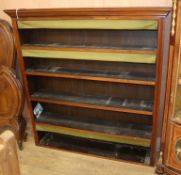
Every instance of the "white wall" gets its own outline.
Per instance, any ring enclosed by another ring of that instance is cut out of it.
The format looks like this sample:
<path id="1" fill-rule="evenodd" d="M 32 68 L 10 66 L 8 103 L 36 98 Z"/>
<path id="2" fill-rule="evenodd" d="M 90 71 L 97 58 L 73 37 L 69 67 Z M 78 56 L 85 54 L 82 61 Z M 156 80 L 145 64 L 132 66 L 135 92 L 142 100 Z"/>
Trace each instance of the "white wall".
<path id="1" fill-rule="evenodd" d="M 59 8 L 77 7 L 130 7 L 134 6 L 146 7 L 144 6 L 151 7 L 155 7 L 153 6 L 162 7 L 171 7 L 172 5 L 172 0 L 0 0 L 0 18 L 7 19 L 5 20 L 10 20 L 8 16 L 2 11 L 5 9 L 9 9 L 28 8 Z"/>

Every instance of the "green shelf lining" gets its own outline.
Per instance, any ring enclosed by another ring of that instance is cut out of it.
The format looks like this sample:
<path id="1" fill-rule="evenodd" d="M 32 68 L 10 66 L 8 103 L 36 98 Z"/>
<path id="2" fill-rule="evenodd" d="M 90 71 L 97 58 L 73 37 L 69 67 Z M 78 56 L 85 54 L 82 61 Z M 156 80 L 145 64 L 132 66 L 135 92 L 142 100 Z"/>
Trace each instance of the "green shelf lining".
<path id="1" fill-rule="evenodd" d="M 150 143 L 151 143 L 149 139 L 133 138 L 135 137 L 130 138 L 125 136 L 120 137 L 122 136 L 117 137 L 113 135 L 113 136 L 111 135 L 93 132 L 87 132 L 82 130 L 78 130 L 70 128 L 60 127 L 42 124 L 36 124 L 36 130 L 39 131 L 51 132 L 56 133 L 73 136 L 77 136 L 77 137 L 93 139 L 105 141 L 120 143 L 125 144 L 135 145 L 137 146 L 150 147 Z"/>
<path id="2" fill-rule="evenodd" d="M 140 29 L 149 30 L 157 30 L 158 26 L 158 21 L 156 20 L 132 20 L 112 19 L 84 19 L 86 20 L 80 19 L 82 20 L 29 20 L 25 21 L 22 20 L 18 21 L 18 28 L 21 29 L 36 29 L 40 28 L 55 29 L 120 29 L 125 30 L 123 29 L 134 30 L 142 30 Z"/>
<path id="3" fill-rule="evenodd" d="M 22 53 L 23 57 L 32 57 L 43 58 L 66 59 L 85 60 L 108 61 L 119 62 L 123 62 L 142 63 L 155 64 L 156 60 L 156 55 L 154 54 L 139 54 L 129 53 L 125 53 L 101 52 L 89 52 L 71 51 L 66 51 L 48 50 L 44 50 L 26 49 L 22 49 Z"/>

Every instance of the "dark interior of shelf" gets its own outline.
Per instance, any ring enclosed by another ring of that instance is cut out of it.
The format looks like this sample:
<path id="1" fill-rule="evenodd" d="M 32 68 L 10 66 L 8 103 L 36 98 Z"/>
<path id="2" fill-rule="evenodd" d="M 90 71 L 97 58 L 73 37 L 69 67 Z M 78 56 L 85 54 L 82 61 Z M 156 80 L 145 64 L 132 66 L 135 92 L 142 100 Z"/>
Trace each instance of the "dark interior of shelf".
<path id="1" fill-rule="evenodd" d="M 39 91 L 34 93 L 30 96 L 33 98 L 47 99 L 61 101 L 77 103 L 82 104 L 94 105 L 101 106 L 112 107 L 130 109 L 147 111 L 151 112 L 153 107 L 153 103 L 152 101 L 144 100 L 128 99 L 112 97 L 97 97 L 89 95 L 82 95 L 82 96 L 74 94 L 62 92 L 55 93 L 51 92 L 43 91 Z"/>
<path id="2" fill-rule="evenodd" d="M 89 139 L 85 139 L 76 137 L 62 135 L 53 133 L 45 132 L 38 132 L 39 139 L 39 143 L 40 145 L 63 149 L 71 151 L 76 151 L 81 153 L 92 154 L 96 155 L 97 156 L 101 156 L 110 158 L 123 160 L 132 161 L 140 163 L 144 163 L 149 164 L 149 154 L 150 150 L 142 147 L 133 146 L 129 145 L 106 142 Z M 148 157 L 147 161 L 144 160 Z"/>
<path id="3" fill-rule="evenodd" d="M 69 79 L 57 77 L 33 76 L 28 76 L 28 85 L 32 99 L 37 99 L 32 102 L 34 108 L 41 98 L 44 109 L 44 111 L 40 117 L 36 120 L 39 124 L 43 123 L 83 130 L 109 134 L 129 136 L 134 138 L 138 137 L 147 139 L 151 139 L 152 119 L 151 114 L 139 115 L 139 111 L 152 112 L 153 108 L 154 94 L 155 90 L 153 86 L 149 86 L 98 81 L 86 80 Z M 20 29 L 21 44 L 26 47 L 31 46 L 57 48 L 98 49 L 128 50 L 153 51 L 157 51 L 158 36 L 158 32 L 154 30 L 120 30 L 72 29 Z M 102 61 L 98 61 L 55 59 L 32 58 L 24 57 L 27 72 L 38 72 L 97 77 L 105 77 L 117 79 L 139 80 L 148 81 L 155 81 L 156 64 L 133 63 L 118 63 Z M 104 156 L 111 158 L 129 160 L 144 163 L 146 158 L 148 163 L 150 149 L 142 147 L 83 138 L 47 132 L 37 131 L 38 134 L 39 144 L 52 147 Z M 115 110 L 106 111 L 93 108 L 83 107 L 83 105 L 89 105 L 124 109 L 128 109 L 128 113 L 119 112 Z M 63 108 L 57 104 L 52 104 L 57 102 L 69 102 L 70 106 L 63 104 Z M 44 104 L 43 99 L 53 100 L 48 104 Z M 137 114 L 132 114 L 129 110 L 137 110 Z M 78 107 L 73 106 L 73 103 L 82 105 Z"/>
<path id="4" fill-rule="evenodd" d="M 35 29 L 37 30 L 31 29 L 25 30 L 20 30 L 21 42 L 23 44 L 32 44 L 34 43 L 42 45 L 41 43 L 48 44 L 50 48 L 51 47 L 73 47 L 84 48 L 84 47 L 88 48 L 115 49 L 128 49 L 151 50 L 155 50 L 157 47 L 157 31 L 153 30 L 108 30 L 102 29 L 104 30 L 98 29 L 100 30 L 92 29 L 72 29 L 74 30 L 68 29 Z"/>
<path id="5" fill-rule="evenodd" d="M 43 102 L 39 103 L 41 104 L 45 112 L 46 111 L 50 111 L 53 113 L 57 113 L 61 116 L 72 116 L 73 118 L 74 119 L 78 121 L 83 121 L 87 123 L 99 123 L 100 121 L 104 121 L 104 122 L 114 126 L 115 124 L 120 123 L 134 123 L 138 125 L 146 125 L 151 126 L 152 124 L 152 118 L 151 116 L 136 114 L 127 113 L 114 111 L 108 111 L 96 109 L 92 109 L 79 107 L 62 105 L 48 103 L 44 103 Z M 33 109 L 36 107 L 37 103 L 38 102 L 32 102 Z"/>
<path id="6" fill-rule="evenodd" d="M 110 123 L 104 120 L 95 122 L 88 122 L 84 120 L 76 120 L 78 119 L 71 116 L 63 116 L 56 113 L 48 112 L 44 111 L 36 120 L 36 122 L 45 123 L 60 126 L 71 128 L 75 128 L 76 129 L 93 131 L 102 133 L 118 135 L 122 135 L 134 137 L 138 137 L 142 138 L 151 139 L 151 126 L 145 125 L 141 125 L 133 123 Z"/>
<path id="7" fill-rule="evenodd" d="M 135 80 L 150 81 L 154 81 L 154 77 L 148 77 L 147 75 L 137 72 L 120 72 L 112 71 L 100 70 L 96 70 L 84 68 L 78 69 L 80 68 L 72 68 L 60 67 L 42 66 L 40 65 L 35 67 L 27 69 L 27 72 L 39 72 L 48 73 L 73 75 L 85 76 L 100 77 L 108 78 L 121 79 Z"/>
<path id="8" fill-rule="evenodd" d="M 120 103 L 120 100 L 129 99 L 133 99 L 134 96 L 135 101 L 133 100 L 128 100 L 129 102 L 127 103 L 139 103 L 142 99 L 143 101 L 143 106 L 144 104 L 144 100 L 147 101 L 153 101 L 154 93 L 154 86 L 148 86 L 135 84 L 121 83 L 98 81 L 79 79 L 69 79 L 62 77 L 58 77 L 36 76 L 28 76 L 28 82 L 30 93 L 33 94 L 37 92 L 42 92 L 42 90 L 44 91 L 51 92 L 56 95 L 56 93 L 60 94 L 59 98 L 64 98 L 62 95 L 64 94 L 69 100 L 74 99 L 73 101 L 77 100 L 81 102 L 86 101 L 87 104 L 90 100 L 90 103 L 96 104 L 100 102 L 104 105 L 111 101 L 112 104 L 116 106 L 116 103 Z"/>
<path id="9" fill-rule="evenodd" d="M 92 76 L 101 77 L 105 77 L 121 79 L 130 79 L 137 80 L 150 81 L 154 81 L 155 79 L 155 66 L 154 64 L 132 63 L 119 63 L 99 61 L 95 61 L 67 60 L 48 59 L 34 58 L 25 58 L 25 63 L 27 71 L 32 72 L 38 72 L 59 73 L 66 74 L 79 75 Z"/>

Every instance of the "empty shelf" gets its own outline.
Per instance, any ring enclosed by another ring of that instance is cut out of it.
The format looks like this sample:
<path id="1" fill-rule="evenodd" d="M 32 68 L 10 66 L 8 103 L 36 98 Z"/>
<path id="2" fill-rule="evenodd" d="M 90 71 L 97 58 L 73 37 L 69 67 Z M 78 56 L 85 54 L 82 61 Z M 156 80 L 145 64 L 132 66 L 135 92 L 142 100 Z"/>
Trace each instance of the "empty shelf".
<path id="1" fill-rule="evenodd" d="M 27 69 L 27 75 L 38 76 L 51 76 L 69 78 L 79 79 L 92 80 L 99 81 L 116 82 L 125 83 L 136 84 L 151 85 L 155 85 L 154 77 L 152 76 L 147 75 L 135 72 L 117 72 L 102 70 L 85 69 L 85 68 L 78 69 L 74 68 L 58 67 L 36 66 L 38 67 L 35 67 Z"/>
<path id="2" fill-rule="evenodd" d="M 51 147 L 68 150 L 71 151 L 76 151 L 82 153 L 89 154 L 93 154 L 97 156 L 102 156 L 115 159 L 120 159 L 130 161 L 135 161 L 135 162 L 148 164 L 149 162 L 144 161 L 150 157 L 146 157 L 149 156 L 150 149 L 145 147 L 139 147 L 135 146 L 116 143 L 108 142 L 97 140 L 82 138 L 59 134 L 48 132 L 44 132 L 40 131 L 37 133 L 41 136 L 40 139 L 39 144 L 43 146 Z"/>
<path id="3" fill-rule="evenodd" d="M 94 131 L 111 134 L 120 135 L 127 135 L 133 137 L 140 137 L 150 139 L 151 137 L 151 126 L 142 124 L 143 125 L 132 123 L 113 123 L 102 121 L 90 121 L 88 120 L 84 121 L 85 119 L 80 121 L 80 118 L 79 120 L 74 117 L 68 116 L 64 116 L 56 113 L 48 112 L 44 112 L 37 118 L 36 122 L 51 124 L 61 126 L 86 130 Z"/>
<path id="4" fill-rule="evenodd" d="M 132 123 L 128 123 L 111 125 L 102 121 L 96 123 L 92 122 L 88 122 L 75 120 L 75 118 L 68 116 L 64 116 L 57 114 L 48 112 L 44 112 L 36 121 L 36 128 L 38 131 L 42 131 L 53 132 L 62 134 L 75 136 L 79 137 L 95 139 L 114 142 L 120 143 L 131 144 L 133 145 L 149 147 L 150 146 L 151 132 L 151 127 L 146 125 L 140 125 Z"/>
<path id="5" fill-rule="evenodd" d="M 31 97 L 32 101 L 39 101 L 51 103 L 67 105 L 88 108 L 93 108 L 98 109 L 115 111 L 124 112 L 125 112 L 148 115 L 152 115 L 152 111 L 153 103 L 152 101 L 141 100 L 131 99 L 127 99 L 112 97 L 96 97 L 88 95 L 79 95 L 67 93 L 52 93 L 45 91 L 40 91 L 32 94 Z"/>

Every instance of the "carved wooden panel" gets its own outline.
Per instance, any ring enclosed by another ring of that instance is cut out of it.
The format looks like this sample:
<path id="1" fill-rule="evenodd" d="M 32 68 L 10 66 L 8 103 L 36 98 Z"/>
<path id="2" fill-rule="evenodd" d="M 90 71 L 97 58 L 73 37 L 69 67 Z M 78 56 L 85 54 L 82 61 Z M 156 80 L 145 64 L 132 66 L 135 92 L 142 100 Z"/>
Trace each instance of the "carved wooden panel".
<path id="1" fill-rule="evenodd" d="M 21 111 L 22 103 L 22 90 L 21 86 L 19 82 L 16 78 L 14 74 L 8 67 L 2 66 L 0 68 L 0 105 L 0 126 L 10 126 L 17 134 L 18 127 L 17 123 L 18 121 L 18 117 Z"/>
<path id="2" fill-rule="evenodd" d="M 14 41 L 12 33 L 12 29 L 9 23 L 3 20 L 0 20 L 0 65 L 3 65 L 9 67 L 13 67 L 15 59 L 15 54 L 16 56 L 15 52 Z"/>

